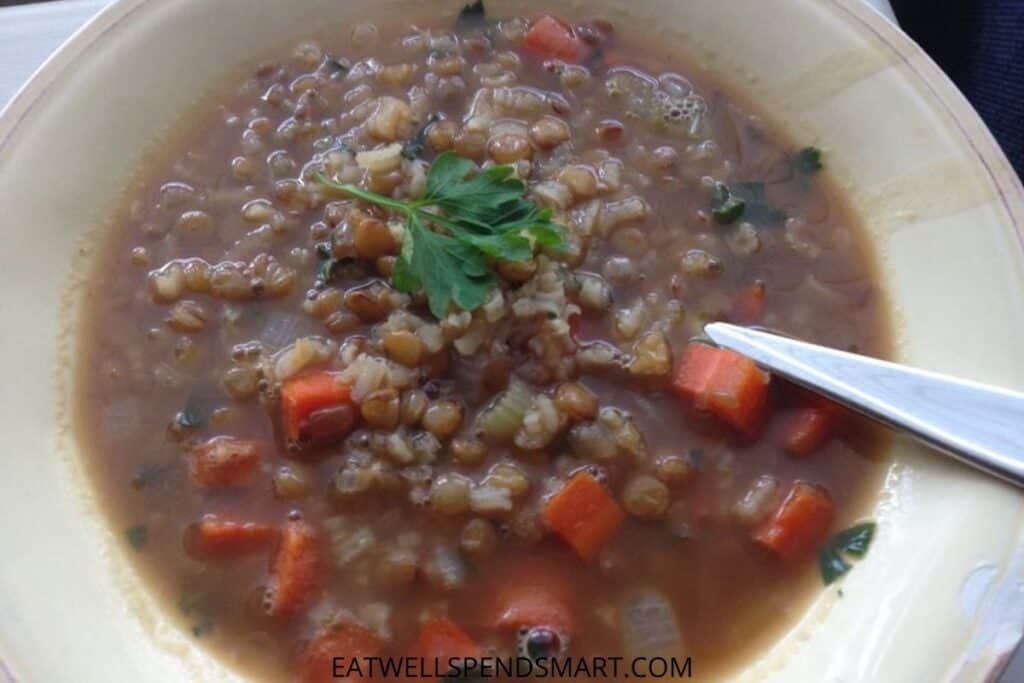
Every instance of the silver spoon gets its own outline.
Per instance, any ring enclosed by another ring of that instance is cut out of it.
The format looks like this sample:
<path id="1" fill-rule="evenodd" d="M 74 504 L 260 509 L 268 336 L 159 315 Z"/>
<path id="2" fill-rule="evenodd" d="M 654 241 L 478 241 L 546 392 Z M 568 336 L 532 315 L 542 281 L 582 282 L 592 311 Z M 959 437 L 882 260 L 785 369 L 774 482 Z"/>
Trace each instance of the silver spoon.
<path id="1" fill-rule="evenodd" d="M 710 323 L 703 330 L 716 344 L 743 354 L 774 373 L 890 426 L 905 431 L 919 440 L 965 463 L 1020 487 L 1024 487 L 1024 394 L 820 346 L 759 330 L 723 323 Z"/>

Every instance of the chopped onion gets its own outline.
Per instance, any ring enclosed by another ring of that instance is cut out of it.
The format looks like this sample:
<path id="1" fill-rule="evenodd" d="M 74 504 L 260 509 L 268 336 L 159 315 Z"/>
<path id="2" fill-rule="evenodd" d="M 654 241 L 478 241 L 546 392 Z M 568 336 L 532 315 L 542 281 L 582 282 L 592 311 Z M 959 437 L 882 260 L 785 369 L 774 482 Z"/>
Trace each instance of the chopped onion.
<path id="1" fill-rule="evenodd" d="M 342 518 L 336 517 L 325 521 L 324 525 L 328 532 L 332 558 L 337 567 L 344 567 L 368 553 L 376 543 L 376 538 L 372 530 L 367 525 L 352 529 L 350 524 Z"/>
<path id="2" fill-rule="evenodd" d="M 265 345 L 274 349 L 279 349 L 289 344 L 296 338 L 300 320 L 298 316 L 277 311 L 267 313 L 265 323 L 258 335 L 259 341 Z"/>
<path id="3" fill-rule="evenodd" d="M 623 641 L 627 655 L 633 657 L 670 656 L 679 654 L 682 649 L 682 641 L 678 624 L 674 611 L 667 597 L 659 590 L 652 588 L 642 588 L 628 593 L 620 606 L 620 623 Z"/>
<path id="4" fill-rule="evenodd" d="M 454 590 L 461 587 L 467 579 L 467 571 L 466 566 L 457 550 L 440 544 L 428 558 L 424 568 L 426 576 L 431 585 L 442 590 Z"/>

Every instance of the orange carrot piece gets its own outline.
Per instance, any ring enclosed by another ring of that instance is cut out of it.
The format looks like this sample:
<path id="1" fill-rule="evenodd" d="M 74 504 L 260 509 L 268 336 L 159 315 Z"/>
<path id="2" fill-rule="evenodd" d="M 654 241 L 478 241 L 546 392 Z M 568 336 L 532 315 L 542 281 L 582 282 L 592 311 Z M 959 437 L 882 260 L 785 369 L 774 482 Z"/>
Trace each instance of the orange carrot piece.
<path id="1" fill-rule="evenodd" d="M 286 435 L 289 439 L 298 440 L 304 424 L 315 411 L 350 402 L 350 387 L 339 380 L 336 373 L 325 371 L 317 371 L 290 378 L 283 383 L 281 391 L 282 416 Z"/>
<path id="2" fill-rule="evenodd" d="M 277 530 L 273 526 L 249 522 L 239 522 L 223 519 L 215 515 L 204 515 L 199 521 L 188 528 L 185 535 L 185 548 L 189 554 L 202 559 L 216 559 L 233 557 L 250 553 L 266 547 L 277 535 Z"/>
<path id="3" fill-rule="evenodd" d="M 369 671 L 370 665 L 366 658 L 379 656 L 385 648 L 385 643 L 379 635 L 370 629 L 348 621 L 342 621 L 329 626 L 316 636 L 307 647 L 302 659 L 299 679 L 300 683 L 332 683 L 369 680 Z M 335 665 L 335 658 L 339 658 L 337 662 L 337 671 Z"/>
<path id="4" fill-rule="evenodd" d="M 581 63 L 589 53 L 589 49 L 583 41 L 576 35 L 571 27 L 563 22 L 549 15 L 544 15 L 535 21 L 525 35 L 524 42 L 525 48 L 542 58 L 554 58 L 571 63 Z"/>
<path id="5" fill-rule="evenodd" d="M 525 557 L 512 564 L 506 565 L 493 576 L 484 605 L 483 621 L 486 626 L 505 632 L 515 632 L 520 629 L 542 626 L 554 629 L 564 634 L 571 634 L 574 627 L 575 586 L 571 572 L 564 565 L 534 557 Z"/>
<path id="6" fill-rule="evenodd" d="M 755 531 L 754 540 L 760 545 L 785 560 L 796 559 L 809 553 L 826 537 L 834 519 L 835 513 L 834 505 L 828 493 L 820 487 L 804 482 L 797 481 L 786 498 L 771 518 Z"/>
<path id="7" fill-rule="evenodd" d="M 733 303 L 731 318 L 736 322 L 742 324 L 752 324 L 760 321 L 763 314 L 766 296 L 766 287 L 762 281 L 756 281 L 755 283 L 742 289 L 736 296 Z"/>
<path id="8" fill-rule="evenodd" d="M 742 433 L 750 435 L 761 425 L 766 400 L 769 376 L 757 367 L 753 361 L 746 357 L 727 350 L 721 350 L 726 355 L 718 365 L 712 387 L 703 400 L 698 400 L 697 405 L 720 418 Z"/>
<path id="9" fill-rule="evenodd" d="M 283 619 L 289 619 L 301 613 L 308 605 L 320 583 L 322 563 L 320 540 L 316 530 L 308 523 L 292 519 L 285 525 L 274 561 L 265 601 L 267 613 L 271 616 Z"/>
<path id="10" fill-rule="evenodd" d="M 715 348 L 701 343 L 692 343 L 687 346 L 670 386 L 677 395 L 692 402 L 696 408 L 713 414 L 744 434 L 752 434 L 760 424 L 767 395 L 769 376 L 758 368 L 752 360 L 731 350 Z"/>
<path id="11" fill-rule="evenodd" d="M 587 472 L 578 472 L 549 501 L 544 509 L 543 516 L 549 527 L 561 536 L 585 559 L 594 559 L 603 546 L 615 534 L 625 518 L 625 514 L 618 503 L 609 493 L 606 488 Z"/>
<path id="12" fill-rule="evenodd" d="M 190 453 L 190 477 L 197 486 L 212 487 L 227 487 L 243 484 L 253 476 L 258 469 L 261 461 L 259 443 L 225 436 L 212 438 L 193 447 Z"/>
<path id="13" fill-rule="evenodd" d="M 689 343 L 685 349 L 681 360 L 672 379 L 671 387 L 676 394 L 683 398 L 694 400 L 706 393 L 710 387 L 722 356 L 717 348 L 701 343 Z"/>
<path id="14" fill-rule="evenodd" d="M 840 419 L 841 410 L 838 405 L 826 399 L 816 397 L 808 402 L 808 404 L 798 410 L 787 426 L 782 446 L 791 454 L 797 457 L 805 457 L 820 447 L 831 438 Z"/>
<path id="15" fill-rule="evenodd" d="M 482 648 L 451 619 L 441 617 L 430 620 L 423 624 L 416 640 L 408 654 L 409 658 L 422 659 L 424 662 L 423 671 L 444 673 L 455 668 L 456 660 L 470 658 L 480 658 L 483 654 Z"/>

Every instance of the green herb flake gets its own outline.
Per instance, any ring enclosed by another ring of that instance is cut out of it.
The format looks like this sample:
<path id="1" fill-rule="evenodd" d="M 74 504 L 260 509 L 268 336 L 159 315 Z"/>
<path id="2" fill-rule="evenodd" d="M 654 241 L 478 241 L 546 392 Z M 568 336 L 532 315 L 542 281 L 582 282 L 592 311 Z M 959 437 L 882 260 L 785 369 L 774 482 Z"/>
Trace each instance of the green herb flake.
<path id="1" fill-rule="evenodd" d="M 125 535 L 129 543 L 134 550 L 139 551 L 145 547 L 148 539 L 148 531 L 146 525 L 142 524 L 138 524 L 129 528 L 125 531 Z"/>
<path id="2" fill-rule="evenodd" d="M 478 27 L 486 23 L 486 10 L 482 0 L 476 0 L 475 2 L 465 5 L 459 13 L 456 19 L 456 28 L 459 30 L 465 30 L 471 28 Z"/>
<path id="3" fill-rule="evenodd" d="M 743 215 L 745 208 L 745 201 L 734 195 L 726 184 L 721 182 L 716 182 L 712 193 L 712 215 L 716 222 L 722 225 L 727 225 L 733 223 Z"/>
<path id="4" fill-rule="evenodd" d="M 436 114 L 431 114 L 423 125 L 413 137 L 402 146 L 401 155 L 407 159 L 413 160 L 422 157 L 426 147 L 426 136 L 430 127 L 439 121 L 440 117 Z"/>
<path id="5" fill-rule="evenodd" d="M 447 315 L 453 303 L 464 310 L 472 310 L 483 304 L 496 281 L 490 268 L 491 260 L 522 261 L 530 259 L 538 248 L 563 249 L 565 244 L 565 228 L 552 222 L 550 209 L 542 209 L 524 197 L 526 188 L 510 166 L 495 166 L 477 173 L 474 162 L 445 151 L 435 159 L 428 172 L 425 196 L 413 201 L 396 200 L 349 184 L 337 184 L 321 174 L 316 177 L 325 186 L 393 211 L 406 218 L 406 234 L 392 277 L 395 287 L 404 292 L 425 291 L 431 312 L 439 319 Z"/>
<path id="6" fill-rule="evenodd" d="M 820 149 L 812 146 L 809 146 L 799 150 L 794 159 L 795 168 L 801 173 L 806 174 L 812 174 L 822 169 L 823 166 L 821 160 L 822 153 Z"/>
<path id="7" fill-rule="evenodd" d="M 784 211 L 773 205 L 768 201 L 765 192 L 765 184 L 761 182 L 740 182 L 729 186 L 731 195 L 743 201 L 745 206 L 744 215 L 745 219 L 755 224 L 766 225 L 778 224 L 786 220 L 787 215 Z"/>
<path id="8" fill-rule="evenodd" d="M 819 551 L 819 566 L 823 581 L 826 585 L 830 585 L 844 575 L 851 569 L 851 565 L 845 561 L 839 553 L 830 548 L 826 548 Z"/>
<path id="9" fill-rule="evenodd" d="M 828 586 L 844 575 L 853 567 L 844 557 L 862 558 L 866 553 L 874 536 L 877 526 L 875 522 L 864 522 L 837 533 L 819 552 L 819 566 L 823 582 Z"/>
<path id="10" fill-rule="evenodd" d="M 866 553 L 874 536 L 877 526 L 875 522 L 865 522 L 849 528 L 837 534 L 833 540 L 833 546 L 845 553 L 861 559 Z"/>

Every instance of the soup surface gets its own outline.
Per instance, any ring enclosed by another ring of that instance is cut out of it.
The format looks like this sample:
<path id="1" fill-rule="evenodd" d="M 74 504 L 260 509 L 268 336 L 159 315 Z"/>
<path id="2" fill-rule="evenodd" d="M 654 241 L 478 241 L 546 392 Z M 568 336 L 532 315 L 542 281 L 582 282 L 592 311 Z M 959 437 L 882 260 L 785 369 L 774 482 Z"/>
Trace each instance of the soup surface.
<path id="1" fill-rule="evenodd" d="M 394 658 L 413 679 L 463 666 L 465 677 L 508 678 L 463 658 L 624 657 L 621 679 L 635 657 L 670 656 L 700 679 L 726 672 L 792 622 L 821 584 L 817 551 L 861 514 L 879 439 L 856 419 L 763 373 L 746 358 L 700 343 L 701 326 L 712 319 L 762 325 L 835 347 L 885 356 L 884 306 L 863 236 L 823 177 L 828 154 L 788 143 L 705 78 L 695 80 L 599 20 L 572 26 L 552 17 L 492 19 L 476 4 L 451 25 L 382 27 L 361 24 L 261 64 L 219 97 L 212 114 L 196 117 L 180 147 L 143 180 L 91 280 L 78 414 L 96 483 L 142 572 L 194 636 L 258 679 L 303 681 L 356 680 L 372 657 Z"/>

